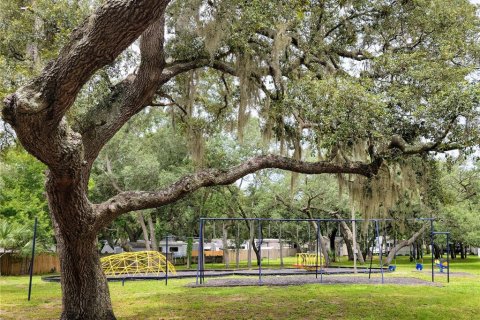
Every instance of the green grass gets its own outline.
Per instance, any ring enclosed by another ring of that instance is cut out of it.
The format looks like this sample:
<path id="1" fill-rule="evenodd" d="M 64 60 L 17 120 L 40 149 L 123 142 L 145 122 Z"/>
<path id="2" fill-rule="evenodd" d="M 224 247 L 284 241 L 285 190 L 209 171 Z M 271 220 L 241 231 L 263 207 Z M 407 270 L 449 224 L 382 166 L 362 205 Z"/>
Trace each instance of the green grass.
<path id="1" fill-rule="evenodd" d="M 194 279 L 170 280 L 167 288 L 161 281 L 138 281 L 126 282 L 124 287 L 119 283 L 110 283 L 110 290 L 115 313 L 119 319 L 436 319 L 477 319 L 480 306 L 480 258 L 470 257 L 465 262 L 458 259 L 451 264 L 452 275 L 450 284 L 446 284 L 445 275 L 437 276 L 438 282 L 444 283 L 444 287 L 384 285 L 320 285 L 312 284 L 299 286 L 279 287 L 194 288 L 187 288 L 183 286 Z M 45 283 L 38 276 L 34 278 L 32 300 L 27 302 L 28 277 L 0 277 L 0 319 L 57 319 L 61 311 L 60 285 L 56 283 Z M 397 260 L 397 272 L 385 275 L 388 277 L 407 276 L 430 280 L 430 274 L 428 267 L 422 272 L 416 272 L 413 264 L 403 257 Z"/>
<path id="2" fill-rule="evenodd" d="M 457 258 L 453 263 L 452 268 L 455 268 L 456 265 L 460 265 L 463 271 L 480 274 L 480 267 L 474 257 L 469 257 L 473 259 L 462 260 Z M 396 260 L 393 260 L 391 264 L 396 264 L 398 266 L 408 266 L 415 270 L 415 262 L 410 262 L 408 256 L 398 256 Z M 280 259 L 268 259 L 265 257 L 262 258 L 262 266 L 266 268 L 280 268 Z M 349 261 L 347 257 L 341 257 L 338 262 L 333 262 L 330 266 L 353 267 L 353 261 Z M 218 270 L 226 269 L 224 263 L 205 263 L 205 270 L 215 269 Z M 291 267 L 298 262 L 296 262 L 296 257 L 284 257 L 284 267 Z M 431 264 L 431 255 L 426 255 L 423 260 L 424 267 L 430 268 Z M 378 255 L 373 257 L 372 267 L 377 268 L 380 266 L 380 260 Z M 248 269 L 247 265 L 247 261 L 240 261 L 239 266 L 240 269 Z M 357 261 L 357 266 L 364 268 L 369 266 L 370 261 L 368 259 L 365 264 L 361 266 Z M 176 270 L 188 270 L 185 265 L 176 266 Z M 235 261 L 230 261 L 230 270 L 236 267 Z M 192 264 L 190 270 L 196 270 L 197 266 L 196 264 Z M 253 268 L 257 268 L 256 263 L 256 258 L 253 261 Z M 383 262 L 385 265 L 385 255 L 383 258 Z"/>

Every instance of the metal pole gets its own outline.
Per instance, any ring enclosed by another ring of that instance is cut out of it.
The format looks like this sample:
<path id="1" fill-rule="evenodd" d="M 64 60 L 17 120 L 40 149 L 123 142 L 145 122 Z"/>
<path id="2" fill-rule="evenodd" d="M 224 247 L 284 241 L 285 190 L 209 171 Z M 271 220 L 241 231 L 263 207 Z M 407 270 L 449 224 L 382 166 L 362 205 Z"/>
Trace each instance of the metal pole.
<path id="1" fill-rule="evenodd" d="M 32 245 L 32 253 L 30 265 L 30 270 L 29 275 L 30 273 L 29 285 L 28 296 L 28 300 L 29 302 L 31 297 L 32 279 L 33 275 L 34 259 L 35 252 L 36 238 L 37 224 L 38 220 L 36 216 L 35 218 L 34 225 L 34 229 Z"/>
<path id="2" fill-rule="evenodd" d="M 356 235 L 356 226 L 355 219 L 354 208 L 352 205 L 352 210 L 351 214 L 352 218 L 352 229 L 353 243 L 352 241 L 353 246 L 353 250 L 354 266 L 354 272 L 356 275 L 357 271 L 357 254 Z"/>
<path id="3" fill-rule="evenodd" d="M 202 221 L 201 228 L 201 265 L 200 265 L 201 281 L 202 285 L 205 281 L 204 277 L 205 265 L 204 245 L 204 238 L 205 228 L 204 221 Z"/>
<path id="4" fill-rule="evenodd" d="M 449 238 L 449 233 L 446 234 L 447 246 L 447 283 L 449 283 L 449 274 L 450 272 L 449 273 L 450 267 L 450 260 L 449 255 L 450 257 Z M 455 251 L 455 248 L 454 249 Z"/>
<path id="5" fill-rule="evenodd" d="M 166 266 L 165 270 L 166 274 L 165 281 L 165 285 L 168 285 L 168 233 L 166 236 L 166 256 L 165 254 L 166 262 Z"/>
<path id="6" fill-rule="evenodd" d="M 368 238 L 368 231 L 370 224 L 370 222 L 369 221 L 367 228 L 367 235 L 368 251 L 370 254 L 370 258 L 369 275 L 369 279 L 371 279 L 371 273 L 373 258 L 373 252 L 374 242 L 371 247 L 370 244 L 370 240 Z M 376 240 L 372 241 L 375 242 L 375 241 Z M 369 250 L 372 249 L 371 251 Z M 374 238 L 375 240 L 375 237 Z"/>
<path id="7" fill-rule="evenodd" d="M 393 227 L 394 225 L 394 244 L 393 248 L 396 248 L 396 226 L 394 223 Z M 396 255 L 396 251 L 395 249 L 394 256 L 395 266 L 396 268 L 397 262 Z M 422 265 L 423 263 L 423 251 L 422 253 Z M 423 245 L 422 243 L 422 247 L 423 249 Z"/>
<path id="8" fill-rule="evenodd" d="M 378 241 L 378 245 L 380 261 L 380 265 L 382 280 L 382 285 L 384 282 L 383 263 L 382 256 L 382 252 L 380 243 L 379 232 L 378 220 L 375 220 L 376 233 Z"/>
<path id="9" fill-rule="evenodd" d="M 201 229 L 202 219 L 200 219 L 199 230 L 199 242 L 197 250 L 197 268 L 196 281 L 196 285 L 200 284 L 199 283 L 199 277 L 200 267 L 199 269 L 200 263 L 200 245 L 201 233 Z"/>
<path id="10" fill-rule="evenodd" d="M 316 243 L 316 277 L 318 280 L 318 274 L 319 256 L 319 245 L 320 241 L 319 234 L 320 227 L 318 222 L 317 221 L 317 226 Z"/>
<path id="11" fill-rule="evenodd" d="M 258 220 L 258 236 L 259 242 L 258 246 L 259 254 L 259 284 L 262 284 L 262 262 L 261 249 L 262 243 L 261 224 L 261 220 Z"/>
<path id="12" fill-rule="evenodd" d="M 240 225 L 241 224 L 237 223 L 237 227 L 236 244 L 235 246 L 236 250 L 236 268 L 238 269 L 240 268 L 239 263 L 239 259 L 240 241 L 239 235 L 240 233 Z"/>
<path id="13" fill-rule="evenodd" d="M 321 262 L 322 255 L 322 251 L 320 248 L 320 268 L 321 284 L 323 281 L 323 272 Z M 321 232 L 320 225 L 319 223 L 318 227 L 320 239 L 320 241 L 322 241 L 322 234 Z M 325 261 L 327 257 L 324 257 Z M 320 242 L 321 245 L 322 242 Z"/>
<path id="14" fill-rule="evenodd" d="M 434 231 L 433 220 L 430 220 L 431 228 L 431 274 L 432 282 L 434 282 Z"/>

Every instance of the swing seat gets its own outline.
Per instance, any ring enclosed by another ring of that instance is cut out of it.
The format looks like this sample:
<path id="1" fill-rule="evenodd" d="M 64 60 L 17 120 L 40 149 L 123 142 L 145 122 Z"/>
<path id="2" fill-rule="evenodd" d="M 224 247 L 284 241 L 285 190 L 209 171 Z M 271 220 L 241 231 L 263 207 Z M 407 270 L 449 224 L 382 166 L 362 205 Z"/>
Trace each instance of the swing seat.
<path id="1" fill-rule="evenodd" d="M 442 260 L 444 259 L 439 259 L 441 260 L 435 260 L 435 263 L 438 268 L 439 268 L 440 272 L 442 272 L 445 270 L 443 269 L 447 269 L 449 268 L 448 263 L 449 262 Z"/>
<path id="2" fill-rule="evenodd" d="M 394 265 L 390 265 L 388 268 L 388 269 L 390 272 L 394 272 L 396 270 L 396 266 Z"/>
<path id="3" fill-rule="evenodd" d="M 423 270 L 423 266 L 422 263 L 416 263 L 416 270 L 418 271 L 422 271 Z"/>

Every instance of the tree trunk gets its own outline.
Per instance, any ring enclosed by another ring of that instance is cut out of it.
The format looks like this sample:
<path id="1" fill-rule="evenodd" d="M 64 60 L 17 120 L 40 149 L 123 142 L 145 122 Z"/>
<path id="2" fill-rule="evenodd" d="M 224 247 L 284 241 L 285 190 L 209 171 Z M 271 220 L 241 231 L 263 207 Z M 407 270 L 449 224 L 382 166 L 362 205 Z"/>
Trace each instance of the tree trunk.
<path id="1" fill-rule="evenodd" d="M 353 253 L 354 255 L 353 246 L 353 235 L 350 229 L 346 223 L 345 221 L 341 221 L 340 224 L 340 229 L 345 242 L 347 246 L 348 256 L 349 254 L 349 260 L 353 260 Z M 361 265 L 365 263 L 360 244 L 357 241 L 357 254 L 356 254 L 358 261 Z M 336 218 L 341 219 L 341 216 Z"/>
<path id="2" fill-rule="evenodd" d="M 329 236 L 330 246 L 331 251 L 333 254 L 333 260 L 336 261 L 336 246 L 335 241 L 337 230 L 337 229 L 338 228 L 334 227 L 330 234 L 327 236 Z"/>
<path id="3" fill-rule="evenodd" d="M 96 240 L 78 239 L 71 243 L 62 239 L 59 243 L 59 251 L 60 267 L 62 271 L 61 281 L 63 309 L 61 319 L 69 320 L 74 319 L 115 319 L 110 300 L 107 280 L 102 270 L 96 246 Z M 63 238 L 65 236 L 59 235 L 56 240 Z"/>
<path id="4" fill-rule="evenodd" d="M 328 266 L 330 265 L 330 261 L 325 241 L 323 238 L 323 236 L 319 235 L 319 242 L 321 250 L 321 252 L 325 260 L 325 265 Z M 319 231 L 320 231 L 321 234 L 321 230 L 322 229 L 318 230 L 319 226 L 316 222 L 312 221 L 311 220 L 311 225 L 312 225 L 315 231 L 315 240 Z M 310 210 L 308 210 L 307 213 L 309 219 L 314 219 L 312 214 Z M 310 234 L 309 236 L 309 241 L 310 239 Z"/>
<path id="5" fill-rule="evenodd" d="M 125 232 L 128 236 L 127 242 L 130 241 L 135 241 L 137 238 L 136 232 L 129 226 L 128 222 L 125 222 L 123 228 Z"/>
<path id="6" fill-rule="evenodd" d="M 397 243 L 395 247 L 391 249 L 390 253 L 388 255 L 385 264 L 389 265 L 398 251 L 403 248 L 407 246 L 411 246 L 417 239 L 425 230 L 427 225 L 424 225 L 419 231 L 412 235 L 411 239 L 401 241 Z"/>
<path id="7" fill-rule="evenodd" d="M 125 239 L 121 238 L 119 240 L 119 244 L 122 249 L 127 252 L 129 252 L 133 251 L 133 249 L 130 244 L 128 240 L 129 239 Z"/>
<path id="8" fill-rule="evenodd" d="M 147 220 L 149 228 L 150 234 L 151 245 L 153 250 L 158 252 L 159 250 L 158 243 L 156 239 L 155 232 L 155 228 L 152 219 L 151 214 L 147 214 Z"/>
<path id="9" fill-rule="evenodd" d="M 440 259 L 441 255 L 440 247 L 436 244 L 435 243 L 433 247 L 434 255 L 435 259 Z"/>
<path id="10" fill-rule="evenodd" d="M 56 174 L 48 172 L 46 187 L 50 212 L 57 241 L 58 253 L 60 262 L 62 297 L 63 308 L 61 318 L 66 320 L 75 319 L 97 319 L 106 320 L 115 319 L 111 304 L 107 280 L 102 270 L 97 247 L 97 235 L 98 231 L 92 223 L 95 217 L 95 212 L 85 196 L 87 183 L 86 176 L 72 170 L 69 174 L 76 177 Z"/>
<path id="11" fill-rule="evenodd" d="M 249 230 L 249 238 L 248 255 L 248 259 L 247 264 L 248 268 L 251 268 L 252 266 L 252 249 L 254 245 L 254 226 L 253 221 L 245 221 L 247 222 L 247 226 Z"/>
<path id="12" fill-rule="evenodd" d="M 256 256 L 257 264 L 258 267 L 260 264 L 260 242 L 258 247 L 255 243 L 255 241 L 253 237 L 251 244 L 252 244 L 252 248 Z"/>
<path id="13" fill-rule="evenodd" d="M 146 250 L 149 251 L 151 250 L 150 245 L 149 237 L 147 228 L 145 224 L 144 218 L 142 213 L 139 210 L 136 215 L 138 223 L 139 223 L 142 229 L 145 243 Z"/>
<path id="14" fill-rule="evenodd" d="M 328 253 L 328 250 L 326 246 L 325 241 L 323 238 L 323 236 L 319 236 L 319 241 L 321 253 L 325 260 L 325 265 L 328 266 L 330 265 L 330 261 Z M 317 236 L 318 228 L 318 224 L 312 221 L 311 223 L 315 231 L 315 237 Z M 312 219 L 311 216 L 310 218 Z"/>
<path id="15" fill-rule="evenodd" d="M 342 229 L 341 233 L 344 240 L 345 246 L 346 244 L 348 259 L 349 261 L 353 261 L 353 250 L 352 246 L 353 246 L 351 242 L 349 241 L 348 240 L 347 236 Z"/>
<path id="16" fill-rule="evenodd" d="M 448 245 L 451 247 L 449 247 L 451 259 L 456 259 L 455 244 L 456 243 L 452 243 Z"/>

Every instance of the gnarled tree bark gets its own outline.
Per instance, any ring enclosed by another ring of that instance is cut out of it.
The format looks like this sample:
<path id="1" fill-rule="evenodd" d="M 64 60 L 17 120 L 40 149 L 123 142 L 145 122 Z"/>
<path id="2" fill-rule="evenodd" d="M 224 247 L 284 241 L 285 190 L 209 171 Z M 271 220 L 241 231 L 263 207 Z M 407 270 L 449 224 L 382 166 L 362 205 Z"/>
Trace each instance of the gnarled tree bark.
<path id="1" fill-rule="evenodd" d="M 47 65 L 40 76 L 5 99 L 1 117 L 15 129 L 18 138 L 26 150 L 48 166 L 46 189 L 50 212 L 58 245 L 61 270 L 62 299 L 63 307 L 61 319 L 115 319 L 110 300 L 107 282 L 102 270 L 97 250 L 97 234 L 101 230 L 96 223 L 98 214 L 87 198 L 87 189 L 91 166 L 96 156 L 88 157 L 88 147 L 94 139 L 72 129 L 64 117 L 67 111 L 73 104 L 80 89 L 95 71 L 111 62 L 137 38 L 144 32 L 141 42 L 143 67 L 139 69 L 137 77 L 144 77 L 143 83 L 148 83 L 148 90 L 144 90 L 134 81 L 130 83 L 130 91 L 142 95 L 142 99 L 151 99 L 158 84 L 150 74 L 161 73 L 163 64 L 149 58 L 155 51 L 157 55 L 163 44 L 163 14 L 168 1 L 128 1 L 107 1 L 73 33 L 69 42 L 62 50 L 57 58 Z M 130 99 L 129 104 L 138 108 L 142 106 L 142 101 Z"/>
<path id="2" fill-rule="evenodd" d="M 353 254 L 355 254 L 353 248 L 353 234 L 351 230 L 345 221 L 340 221 L 340 230 L 345 242 L 347 246 L 347 249 L 349 253 L 349 260 L 350 258 L 350 253 L 351 251 L 352 261 L 353 259 Z M 356 241 L 357 251 L 357 256 L 356 256 L 360 264 L 364 264 L 365 263 L 360 244 Z M 341 215 L 337 212 L 336 211 L 335 216 L 338 219 L 342 219 Z"/>
<path id="3" fill-rule="evenodd" d="M 390 264 L 393 259 L 398 251 L 404 247 L 412 245 L 417 239 L 425 230 L 427 226 L 428 225 L 424 225 L 420 230 L 413 234 L 411 238 L 410 239 L 401 241 L 392 248 L 388 256 L 387 255 L 386 264 Z"/>
<path id="4" fill-rule="evenodd" d="M 136 214 L 137 222 L 140 224 L 145 243 L 145 249 L 148 251 L 152 250 L 151 249 L 150 243 L 148 230 L 146 226 L 143 214 L 141 212 L 137 212 Z"/>

